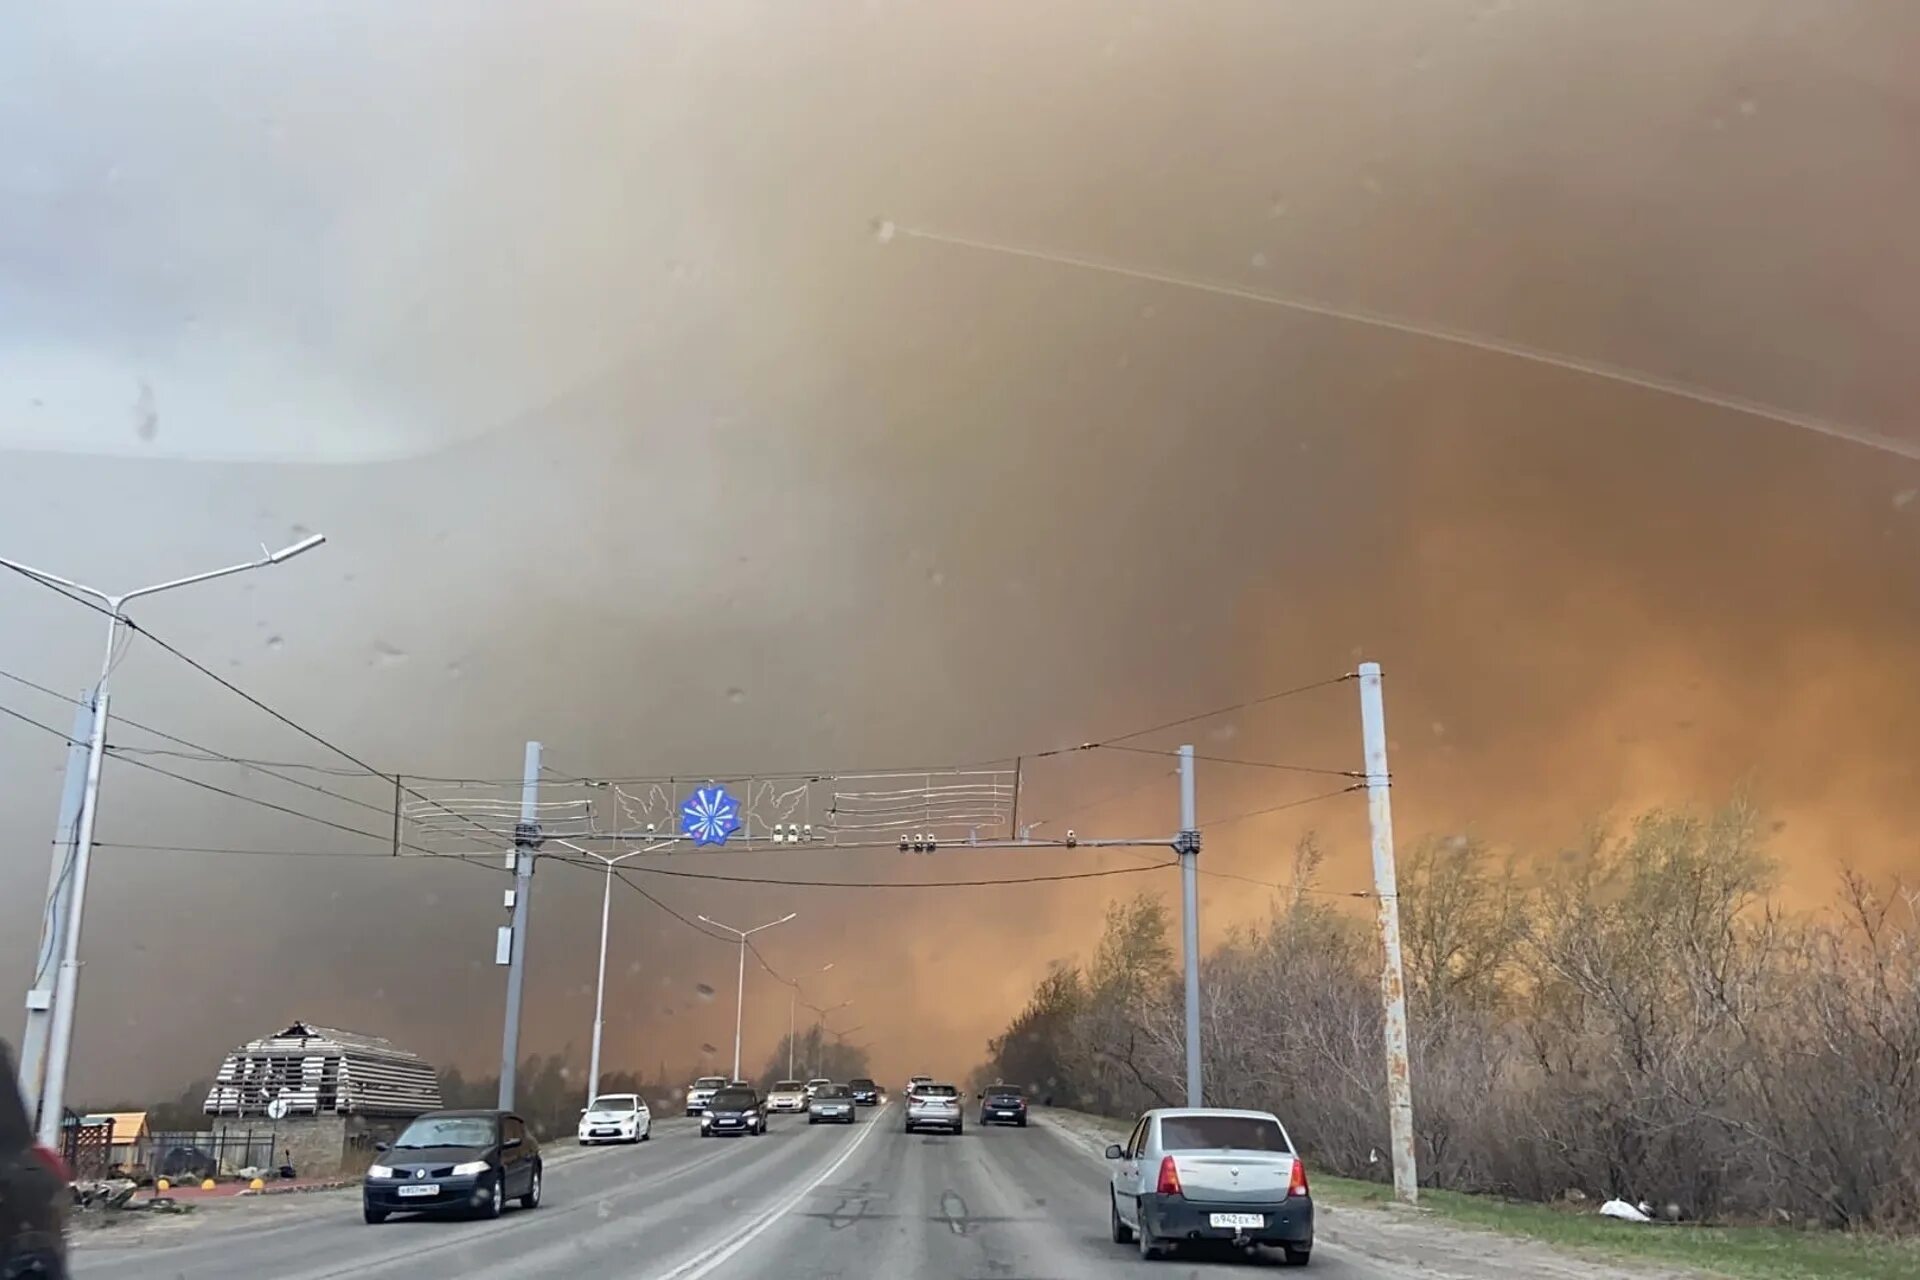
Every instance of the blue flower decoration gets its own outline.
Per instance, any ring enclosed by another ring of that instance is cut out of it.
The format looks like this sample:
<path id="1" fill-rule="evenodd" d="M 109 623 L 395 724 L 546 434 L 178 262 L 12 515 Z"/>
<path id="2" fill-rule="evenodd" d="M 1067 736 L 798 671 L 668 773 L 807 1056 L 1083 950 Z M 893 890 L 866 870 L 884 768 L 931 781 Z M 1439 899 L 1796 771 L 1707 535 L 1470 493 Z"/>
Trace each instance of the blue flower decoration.
<path id="1" fill-rule="evenodd" d="M 696 845 L 723 845 L 731 835 L 740 828 L 739 802 L 722 787 L 717 785 L 697 788 L 681 807 L 682 831 L 691 837 Z"/>

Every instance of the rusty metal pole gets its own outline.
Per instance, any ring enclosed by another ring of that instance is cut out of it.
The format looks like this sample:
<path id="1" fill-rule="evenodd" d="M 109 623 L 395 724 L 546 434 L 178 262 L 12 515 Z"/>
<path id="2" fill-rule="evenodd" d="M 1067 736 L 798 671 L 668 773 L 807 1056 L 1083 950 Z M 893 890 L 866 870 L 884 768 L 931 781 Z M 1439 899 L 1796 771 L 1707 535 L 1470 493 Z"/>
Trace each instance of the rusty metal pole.
<path id="1" fill-rule="evenodd" d="M 1415 1136 L 1409 1062 L 1409 1040 L 1401 946 L 1381 668 L 1378 663 L 1366 662 L 1358 667 L 1376 904 L 1376 920 L 1382 946 L 1381 990 L 1386 1057 L 1392 1164 L 1396 1198 L 1410 1205 L 1417 1202 L 1418 1186 Z"/>

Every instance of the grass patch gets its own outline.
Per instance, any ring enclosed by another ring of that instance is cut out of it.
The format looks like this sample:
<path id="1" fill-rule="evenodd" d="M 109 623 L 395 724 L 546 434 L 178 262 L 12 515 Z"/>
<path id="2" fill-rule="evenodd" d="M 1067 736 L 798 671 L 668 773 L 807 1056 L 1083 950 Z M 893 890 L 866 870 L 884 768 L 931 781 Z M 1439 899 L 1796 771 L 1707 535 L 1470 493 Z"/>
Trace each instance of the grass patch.
<path id="1" fill-rule="evenodd" d="M 1600 1218 L 1593 1203 L 1580 1212 L 1558 1207 L 1422 1188 L 1421 1207 L 1452 1222 L 1574 1249 L 1692 1268 L 1740 1280 L 1911 1280 L 1920 1274 L 1920 1243 L 1855 1234 L 1762 1227 L 1715 1227 L 1691 1225 L 1639 1225 Z M 1380 1204 L 1391 1200 L 1390 1187 L 1315 1173 L 1312 1191 L 1332 1203 Z"/>

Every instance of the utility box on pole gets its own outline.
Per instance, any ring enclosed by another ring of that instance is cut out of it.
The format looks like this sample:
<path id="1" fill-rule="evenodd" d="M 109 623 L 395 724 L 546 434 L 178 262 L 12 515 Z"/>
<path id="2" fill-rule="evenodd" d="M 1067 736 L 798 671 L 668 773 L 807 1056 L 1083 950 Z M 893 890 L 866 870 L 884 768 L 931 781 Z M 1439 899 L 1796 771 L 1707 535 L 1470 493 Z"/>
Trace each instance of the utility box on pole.
<path id="1" fill-rule="evenodd" d="M 1385 722 L 1380 664 L 1367 661 L 1359 669 L 1365 769 L 1376 902 L 1376 920 L 1382 947 L 1381 993 L 1386 1056 L 1392 1166 L 1396 1198 L 1408 1204 L 1417 1203 L 1418 1185 L 1410 1069 L 1409 1035 L 1402 959 Z"/>

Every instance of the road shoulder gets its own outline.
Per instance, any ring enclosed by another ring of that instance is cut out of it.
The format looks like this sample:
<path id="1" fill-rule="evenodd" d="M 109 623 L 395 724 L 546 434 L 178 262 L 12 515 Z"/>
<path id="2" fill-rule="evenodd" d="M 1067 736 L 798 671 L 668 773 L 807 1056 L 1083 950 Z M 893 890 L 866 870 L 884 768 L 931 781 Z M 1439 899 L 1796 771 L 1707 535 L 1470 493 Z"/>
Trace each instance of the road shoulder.
<path id="1" fill-rule="evenodd" d="M 1367 1264 L 1369 1271 L 1387 1277 L 1426 1280 L 1700 1280 L 1701 1271 L 1632 1263 L 1563 1250 L 1538 1242 L 1450 1224 L 1423 1210 L 1367 1206 L 1338 1198 L 1316 1197 L 1316 1253 Z M 1106 1146 L 1124 1140 L 1127 1125 L 1084 1113 L 1049 1109 L 1034 1114 L 1035 1122 L 1103 1164 Z"/>

